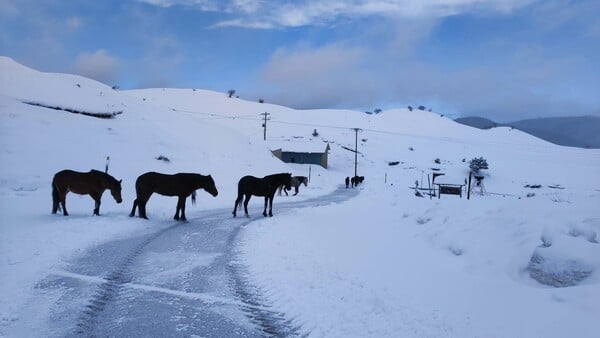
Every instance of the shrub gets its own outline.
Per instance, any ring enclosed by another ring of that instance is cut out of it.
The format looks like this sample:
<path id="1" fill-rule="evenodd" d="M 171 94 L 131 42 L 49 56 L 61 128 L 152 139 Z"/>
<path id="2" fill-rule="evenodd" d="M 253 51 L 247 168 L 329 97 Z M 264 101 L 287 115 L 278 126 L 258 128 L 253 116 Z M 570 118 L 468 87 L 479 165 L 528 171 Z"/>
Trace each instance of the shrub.
<path id="1" fill-rule="evenodd" d="M 477 173 L 481 170 L 484 169 L 488 169 L 488 165 L 487 160 L 482 157 L 478 157 L 480 158 L 474 158 L 470 161 L 469 166 L 472 172 Z"/>

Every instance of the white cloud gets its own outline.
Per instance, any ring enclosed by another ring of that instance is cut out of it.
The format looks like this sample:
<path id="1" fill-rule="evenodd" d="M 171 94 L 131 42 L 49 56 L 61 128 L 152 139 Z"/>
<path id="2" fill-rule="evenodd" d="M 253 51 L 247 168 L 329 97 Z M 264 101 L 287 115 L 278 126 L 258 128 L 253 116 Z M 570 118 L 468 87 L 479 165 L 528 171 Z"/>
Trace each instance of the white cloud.
<path id="1" fill-rule="evenodd" d="M 265 29 L 319 25 L 332 23 L 339 19 L 358 19 L 371 16 L 411 18 L 438 18 L 456 14 L 472 12 L 499 13 L 508 13 L 528 5 L 536 0 L 430 0 L 426 1 L 420 0 L 331 0 L 327 1 L 319 0 L 272 1 L 254 0 L 231 0 L 227 1 L 207 0 L 137 0 L 145 3 L 162 7 L 185 6 L 205 11 L 218 11 L 231 14 L 233 18 L 216 23 L 213 27 L 221 27 L 232 26 L 256 29 Z"/>
<path id="2" fill-rule="evenodd" d="M 76 30 L 82 27 L 83 23 L 82 19 L 78 17 L 72 17 L 68 19 L 67 19 L 66 23 L 69 28 Z"/>
<path id="3" fill-rule="evenodd" d="M 105 50 L 101 49 L 91 53 L 82 53 L 78 55 L 72 67 L 72 71 L 77 74 L 102 82 L 109 85 L 114 85 L 118 79 L 119 63 L 118 59 L 109 55 Z"/>

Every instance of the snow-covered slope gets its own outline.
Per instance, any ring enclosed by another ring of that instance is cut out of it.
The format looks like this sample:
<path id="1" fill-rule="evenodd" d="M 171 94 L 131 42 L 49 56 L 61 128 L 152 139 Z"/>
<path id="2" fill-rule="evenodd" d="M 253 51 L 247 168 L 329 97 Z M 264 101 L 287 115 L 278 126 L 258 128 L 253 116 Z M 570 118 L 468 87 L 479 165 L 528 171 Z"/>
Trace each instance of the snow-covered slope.
<path id="1" fill-rule="evenodd" d="M 0 240 L 1 332 L 27 332 L 29 326 L 42 325 L 19 311 L 30 299 L 35 283 L 69 258 L 98 243 L 162 227 L 172 217 L 175 200 L 155 195 L 148 204 L 150 221 L 128 218 L 136 177 L 146 171 L 193 172 L 213 175 L 220 193 L 216 199 L 200 191 L 198 206 L 188 208 L 188 217 L 213 208 L 233 208 L 238 178 L 248 174 L 259 176 L 282 171 L 308 176 L 309 166 L 284 164 L 272 156 L 269 147 L 282 142 L 307 142 L 318 145 L 330 144 L 329 169 L 311 166 L 311 183 L 294 199 L 304 199 L 329 193 L 343 185 L 344 177 L 354 175 L 354 129 L 358 127 L 358 174 L 366 177 L 359 196 L 346 203 L 298 211 L 254 222 L 243 230 L 242 252 L 255 284 L 268 292 L 275 307 L 286 313 L 305 332 L 315 336 L 557 336 L 598 336 L 595 320 L 600 314 L 600 246 L 595 238 L 600 229 L 600 181 L 597 174 L 600 163 L 600 151 L 556 146 L 509 127 L 480 130 L 462 125 L 434 113 L 399 109 L 371 115 L 345 110 L 300 110 L 230 97 L 225 94 L 193 89 L 157 89 L 116 91 L 97 82 L 73 75 L 41 73 L 19 65 L 7 58 L 0 58 Z M 123 204 L 116 204 L 107 193 L 104 197 L 100 217 L 91 217 L 92 199 L 69 194 L 70 217 L 51 215 L 50 182 L 54 173 L 65 168 L 83 171 L 93 168 L 102 170 L 109 155 L 111 175 L 123 180 Z M 414 197 L 415 180 L 424 187 L 434 170 L 445 173 L 435 181 L 464 184 L 470 158 L 486 157 L 490 168 L 484 171 L 484 195 L 474 194 L 470 200 L 448 195 L 433 199 Z M 87 112 L 123 112 L 111 119 L 101 119 L 22 103 L 29 102 Z M 563 277 L 571 286 L 559 288 L 544 285 Z M 263 141 L 262 116 L 268 111 L 267 142 Z M 40 319 L 47 308 L 40 304 Z M 170 162 L 155 159 L 163 154 Z"/>

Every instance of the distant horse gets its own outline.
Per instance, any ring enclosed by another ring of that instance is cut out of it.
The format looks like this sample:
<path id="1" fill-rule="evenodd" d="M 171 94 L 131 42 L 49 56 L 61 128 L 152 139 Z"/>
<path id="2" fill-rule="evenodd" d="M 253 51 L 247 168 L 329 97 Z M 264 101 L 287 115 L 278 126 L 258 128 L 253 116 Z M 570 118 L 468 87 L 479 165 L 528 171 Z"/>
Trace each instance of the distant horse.
<path id="1" fill-rule="evenodd" d="M 345 180 L 345 184 L 346 188 L 348 188 L 350 183 L 350 177 L 346 177 Z"/>
<path id="2" fill-rule="evenodd" d="M 174 217 L 175 220 L 179 220 L 186 221 L 185 210 L 186 198 L 192 194 L 192 202 L 195 204 L 196 190 L 202 188 L 214 197 L 218 196 L 218 192 L 213 179 L 210 175 L 206 176 L 194 173 L 179 173 L 172 175 L 163 174 L 154 172 L 148 172 L 139 176 L 136 181 L 136 193 L 137 197 L 133 203 L 133 207 L 129 216 L 131 217 L 135 216 L 136 207 L 139 207 L 139 215 L 141 218 L 148 219 L 146 212 L 146 204 L 153 193 L 168 196 L 178 196 L 178 200 Z"/>
<path id="3" fill-rule="evenodd" d="M 351 182 L 353 188 L 364 181 L 364 176 L 355 176 L 351 178 Z"/>
<path id="4" fill-rule="evenodd" d="M 298 194 L 300 184 L 304 184 L 306 187 L 308 183 L 308 178 L 304 176 L 293 176 L 290 182 L 290 186 L 294 188 L 295 190 L 294 196 Z M 278 187 L 278 195 L 281 196 L 282 189 L 286 194 L 287 197 L 288 195 L 287 191 L 292 189 L 284 189 L 284 185 L 282 185 Z"/>
<path id="5" fill-rule="evenodd" d="M 268 215 L 272 217 L 272 207 L 274 195 L 277 188 L 283 185 L 287 190 L 291 189 L 291 173 L 279 173 L 259 178 L 252 176 L 245 176 L 240 179 L 238 183 L 238 194 L 232 214 L 236 218 L 236 212 L 238 207 L 241 203 L 243 197 L 245 196 L 244 209 L 246 217 L 249 217 L 247 206 L 252 195 L 257 196 L 264 196 L 265 198 L 263 216 L 267 217 L 267 213 L 266 211 L 268 201 L 270 206 Z"/>
<path id="6" fill-rule="evenodd" d="M 54 175 L 52 183 L 52 193 L 53 203 L 52 214 L 56 214 L 60 207 L 59 203 L 62 204 L 63 215 L 68 216 L 69 214 L 66 208 L 66 196 L 68 192 L 80 194 L 89 194 L 95 201 L 94 215 L 99 215 L 99 209 L 103 192 L 108 188 L 117 203 L 122 203 L 121 190 L 121 184 L 122 180 L 117 181 L 115 178 L 108 174 L 97 170 L 92 170 L 86 173 L 69 170 L 62 170 Z"/>

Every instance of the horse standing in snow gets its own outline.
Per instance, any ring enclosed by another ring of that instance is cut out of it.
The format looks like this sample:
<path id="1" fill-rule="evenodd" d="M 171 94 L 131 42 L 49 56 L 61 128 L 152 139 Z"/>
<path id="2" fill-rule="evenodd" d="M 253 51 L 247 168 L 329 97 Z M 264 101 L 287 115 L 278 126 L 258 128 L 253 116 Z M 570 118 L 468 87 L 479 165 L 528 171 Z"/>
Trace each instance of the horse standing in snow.
<path id="1" fill-rule="evenodd" d="M 92 170 L 86 173 L 69 170 L 62 170 L 54 175 L 52 182 L 52 191 L 53 203 L 52 214 L 56 214 L 61 204 L 64 217 L 69 215 L 66 208 L 66 196 L 68 192 L 84 195 L 89 194 L 95 201 L 94 215 L 99 215 L 99 209 L 103 192 L 109 188 L 111 194 L 117 203 L 122 203 L 121 190 L 121 184 L 122 180 L 117 180 L 109 174 L 96 170 Z"/>
<path id="2" fill-rule="evenodd" d="M 362 183 L 364 180 L 364 176 L 355 176 L 351 178 L 351 181 L 352 187 L 358 186 L 358 184 Z"/>
<path id="3" fill-rule="evenodd" d="M 275 193 L 278 187 L 283 185 L 287 190 L 291 190 L 290 180 L 291 182 L 291 173 L 279 173 L 259 178 L 249 175 L 241 178 L 238 183 L 238 195 L 234 205 L 233 213 L 233 217 L 236 217 L 236 211 L 245 195 L 244 206 L 245 216 L 249 218 L 247 206 L 252 195 L 257 196 L 265 196 L 263 216 L 267 218 L 267 204 L 269 203 L 270 207 L 268 216 L 272 216 L 272 206 Z"/>
<path id="4" fill-rule="evenodd" d="M 303 184 L 307 187 L 308 182 L 308 178 L 304 176 L 293 176 L 290 182 L 290 186 L 294 188 L 295 190 L 294 196 L 298 194 L 300 185 Z M 284 189 L 284 185 L 280 185 L 278 189 L 278 195 L 281 196 L 282 189 L 286 194 L 287 197 L 288 195 L 287 191 L 292 189 Z"/>
<path id="5" fill-rule="evenodd" d="M 187 221 L 185 214 L 186 197 L 192 195 L 192 203 L 195 203 L 196 190 L 202 188 L 214 197 L 218 196 L 218 192 L 213 179 L 210 175 L 206 176 L 194 173 L 179 173 L 172 175 L 163 174 L 154 172 L 148 172 L 139 176 L 136 181 L 136 198 L 133 203 L 133 207 L 129 216 L 131 217 L 135 216 L 136 206 L 139 210 L 139 215 L 141 218 L 148 219 L 146 212 L 146 204 L 153 193 L 168 196 L 178 196 L 178 200 L 174 217 L 175 220 Z"/>

